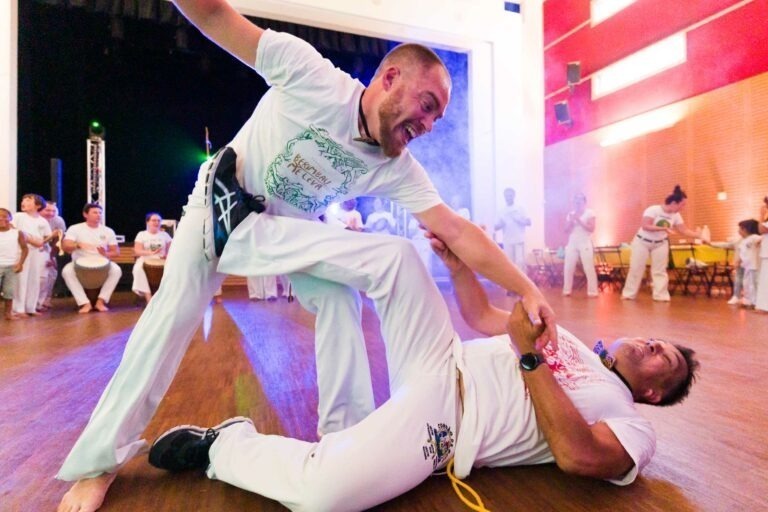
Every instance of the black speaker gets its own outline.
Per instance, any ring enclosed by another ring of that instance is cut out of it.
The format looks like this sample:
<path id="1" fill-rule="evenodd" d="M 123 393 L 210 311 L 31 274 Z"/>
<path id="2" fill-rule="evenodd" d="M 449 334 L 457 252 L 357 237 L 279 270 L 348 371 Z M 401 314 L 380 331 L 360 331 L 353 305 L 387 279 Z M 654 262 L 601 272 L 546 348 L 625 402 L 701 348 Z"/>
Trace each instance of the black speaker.
<path id="1" fill-rule="evenodd" d="M 576 61 L 574 62 L 569 62 L 567 65 L 567 82 L 570 87 L 579 83 L 581 79 L 580 61 Z"/>
<path id="2" fill-rule="evenodd" d="M 565 124 L 569 126 L 573 123 L 571 118 L 567 101 L 561 101 L 554 105 L 555 114 L 558 124 Z"/>
<path id="3" fill-rule="evenodd" d="M 49 199 L 56 203 L 60 213 L 63 212 L 62 179 L 62 161 L 57 158 L 50 158 L 50 194 Z"/>

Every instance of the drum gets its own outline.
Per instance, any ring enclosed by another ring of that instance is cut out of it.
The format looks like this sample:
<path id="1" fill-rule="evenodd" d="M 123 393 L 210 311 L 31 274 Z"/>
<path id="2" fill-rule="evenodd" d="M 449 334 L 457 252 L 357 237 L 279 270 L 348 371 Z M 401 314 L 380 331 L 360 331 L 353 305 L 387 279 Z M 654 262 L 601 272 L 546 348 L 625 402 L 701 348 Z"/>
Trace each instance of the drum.
<path id="1" fill-rule="evenodd" d="M 143 268 L 152 294 L 156 293 L 160 285 L 164 271 L 165 261 L 167 260 L 155 257 L 144 258 Z"/>
<path id="2" fill-rule="evenodd" d="M 100 290 L 108 276 L 110 264 L 110 260 L 104 256 L 98 255 L 86 255 L 78 258 L 74 263 L 75 273 L 85 292 L 92 304 L 95 304 Z"/>

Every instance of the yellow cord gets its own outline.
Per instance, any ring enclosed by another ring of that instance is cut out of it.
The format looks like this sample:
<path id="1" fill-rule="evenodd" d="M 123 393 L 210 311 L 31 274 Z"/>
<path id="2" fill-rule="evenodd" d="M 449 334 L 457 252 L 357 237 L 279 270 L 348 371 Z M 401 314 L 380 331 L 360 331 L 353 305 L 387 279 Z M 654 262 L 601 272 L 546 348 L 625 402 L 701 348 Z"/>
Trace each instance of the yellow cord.
<path id="1" fill-rule="evenodd" d="M 453 470 L 454 459 L 451 459 L 448 464 L 446 470 L 447 475 L 450 480 L 455 492 L 464 504 L 471 509 L 477 512 L 490 512 L 484 505 L 478 493 L 471 487 L 456 477 Z M 474 499 L 474 503 L 465 497 L 462 489 L 466 490 Z"/>

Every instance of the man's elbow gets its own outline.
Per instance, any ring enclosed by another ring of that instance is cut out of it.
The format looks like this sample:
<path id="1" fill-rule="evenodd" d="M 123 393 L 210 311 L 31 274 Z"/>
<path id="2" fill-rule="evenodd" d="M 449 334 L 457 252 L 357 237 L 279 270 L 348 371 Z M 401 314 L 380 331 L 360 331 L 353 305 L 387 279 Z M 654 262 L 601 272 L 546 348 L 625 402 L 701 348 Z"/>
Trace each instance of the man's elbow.
<path id="1" fill-rule="evenodd" d="M 575 453 L 570 454 L 562 455 L 556 458 L 556 464 L 565 473 L 577 476 L 601 479 L 619 479 L 631 469 L 633 463 L 630 462 L 625 468 L 623 463 L 619 469 L 617 464 L 611 464 L 606 461 L 597 460 L 592 454 L 585 453 L 581 454 Z"/>

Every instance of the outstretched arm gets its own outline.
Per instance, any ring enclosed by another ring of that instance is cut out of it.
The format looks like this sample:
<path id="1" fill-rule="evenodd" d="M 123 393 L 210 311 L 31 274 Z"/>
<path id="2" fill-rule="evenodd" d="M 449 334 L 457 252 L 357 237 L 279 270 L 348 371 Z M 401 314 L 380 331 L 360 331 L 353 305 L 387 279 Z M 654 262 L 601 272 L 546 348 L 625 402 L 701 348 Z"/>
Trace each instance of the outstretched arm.
<path id="1" fill-rule="evenodd" d="M 522 296 L 522 301 L 532 323 L 537 325 L 543 322 L 546 328 L 538 342 L 540 349 L 549 341 L 556 345 L 557 338 L 554 312 L 540 291 L 523 272 L 513 265 L 496 244 L 481 230 L 477 226 L 458 215 L 443 203 L 415 215 L 423 226 L 446 244 L 449 249 L 471 269 L 478 272 L 499 285 Z"/>
<path id="2" fill-rule="evenodd" d="M 256 53 L 260 38 L 265 30 L 249 21 L 224 0 L 172 0 L 182 14 L 210 40 L 237 58 L 250 67 L 254 65 L 256 57 Z"/>
<path id="3" fill-rule="evenodd" d="M 611 478 L 618 479 L 629 471 L 633 466 L 634 462 L 610 428 L 605 423 L 599 422 L 589 426 L 557 382 L 548 365 L 542 363 L 533 371 L 521 371 L 532 400 L 538 425 L 542 431 L 551 449 L 558 467 L 568 473 L 604 479 Z M 511 339 L 520 354 L 536 351 L 534 344 L 542 329 L 531 325 L 521 306 L 517 303 L 508 320 L 507 329 Z"/>
<path id="4" fill-rule="evenodd" d="M 435 254 L 439 256 L 449 270 L 451 279 L 454 286 L 454 294 L 458 303 L 460 312 L 463 318 L 471 328 L 485 335 L 490 336 L 506 333 L 506 324 L 509 312 L 498 308 L 490 304 L 485 290 L 479 282 L 474 272 L 448 249 L 446 245 L 431 233 L 427 232 L 426 237 L 430 239 L 431 246 Z"/>

